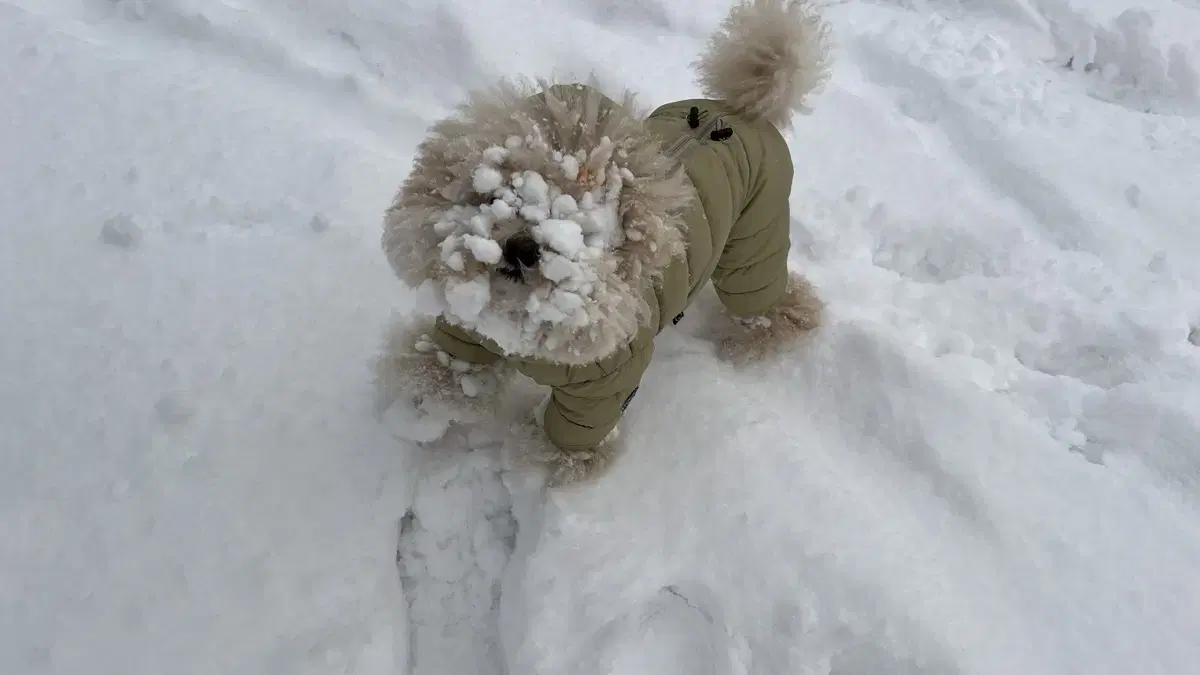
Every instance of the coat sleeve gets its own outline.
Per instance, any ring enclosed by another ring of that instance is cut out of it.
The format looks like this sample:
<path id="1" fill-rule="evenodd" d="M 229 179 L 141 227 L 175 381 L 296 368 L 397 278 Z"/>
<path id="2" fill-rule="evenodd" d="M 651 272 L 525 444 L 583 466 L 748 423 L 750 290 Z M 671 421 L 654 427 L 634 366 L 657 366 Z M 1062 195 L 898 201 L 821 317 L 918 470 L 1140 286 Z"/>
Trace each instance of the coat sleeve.
<path id="1" fill-rule="evenodd" d="M 484 365 L 491 365 L 502 358 L 501 352 L 487 345 L 487 341 L 438 317 L 435 324 L 434 332 L 431 336 L 435 344 L 455 358 L 475 364 Z"/>
<path id="2" fill-rule="evenodd" d="M 569 451 L 596 448 L 618 423 L 626 406 L 636 390 L 651 359 L 653 348 L 653 328 L 645 327 L 631 343 L 601 361 L 579 366 L 570 366 L 539 361 L 513 361 L 517 370 L 541 385 L 551 387 L 552 395 L 544 416 L 544 429 L 549 440 L 558 448 Z M 478 364 L 490 365 L 505 357 L 489 341 L 438 318 L 432 338 L 437 345 L 453 357 Z"/>
<path id="3" fill-rule="evenodd" d="M 540 384 L 552 388 L 551 399 L 545 412 L 544 425 L 546 435 L 555 446 L 566 451 L 585 450 L 597 447 L 619 422 L 628 403 L 637 389 L 652 356 L 653 344 L 651 329 L 650 339 L 637 339 L 611 356 L 595 363 L 579 366 L 568 366 L 529 362 L 517 363 L 518 370 Z"/>
<path id="4" fill-rule="evenodd" d="M 770 147 L 765 153 L 763 181 L 734 224 L 712 277 L 718 297 L 727 309 L 736 316 L 760 315 L 775 305 L 786 292 L 788 281 L 788 260 L 790 248 L 790 211 L 789 202 L 793 173 L 790 157 Z"/>

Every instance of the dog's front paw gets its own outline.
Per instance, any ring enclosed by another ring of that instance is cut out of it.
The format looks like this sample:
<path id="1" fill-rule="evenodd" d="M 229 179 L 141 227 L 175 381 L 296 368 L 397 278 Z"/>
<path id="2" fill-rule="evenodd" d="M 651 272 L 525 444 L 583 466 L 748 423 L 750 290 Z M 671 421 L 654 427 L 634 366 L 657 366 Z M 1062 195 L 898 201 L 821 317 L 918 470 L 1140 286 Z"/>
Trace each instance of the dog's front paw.
<path id="1" fill-rule="evenodd" d="M 502 373 L 500 367 L 473 363 L 452 357 L 448 352 L 440 349 L 429 335 L 423 333 L 417 337 L 413 347 L 417 354 L 425 355 L 436 361 L 453 383 L 450 387 L 452 397 L 462 396 L 470 400 L 476 400 L 494 395 L 499 392 Z"/>
<path id="2" fill-rule="evenodd" d="M 417 440 L 431 440 L 442 434 L 451 422 L 471 423 L 490 419 L 494 400 L 505 380 L 505 372 L 502 364 L 491 366 L 471 363 L 454 358 L 435 344 L 431 337 L 429 327 L 400 325 L 393 327 L 375 364 L 376 411 L 379 416 L 388 420 L 396 435 Z"/>

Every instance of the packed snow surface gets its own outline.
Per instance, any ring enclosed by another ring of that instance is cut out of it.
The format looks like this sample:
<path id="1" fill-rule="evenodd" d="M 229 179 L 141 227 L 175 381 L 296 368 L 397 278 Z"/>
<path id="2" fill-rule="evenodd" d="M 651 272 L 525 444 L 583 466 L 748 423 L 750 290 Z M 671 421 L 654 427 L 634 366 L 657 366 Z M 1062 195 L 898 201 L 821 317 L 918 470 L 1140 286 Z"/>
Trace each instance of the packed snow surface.
<path id="1" fill-rule="evenodd" d="M 501 75 L 588 74 L 638 90 L 647 106 L 696 95 L 689 65 L 729 6 L 717 0 L 460 0 L 276 2 L 261 0 L 0 0 L 0 465 L 0 672 L 27 675 L 287 674 L 554 675 L 709 673 L 1172 674 L 1195 672 L 1200 656 L 1200 209 L 1195 189 L 1200 156 L 1200 6 L 1193 0 L 1051 0 L 828 2 L 838 47 L 832 83 L 788 135 L 796 165 L 792 263 L 812 278 L 831 308 L 828 326 L 778 364 L 738 371 L 714 359 L 711 295 L 659 339 L 654 361 L 622 428 L 630 450 L 598 484 L 545 492 L 539 475 L 502 466 L 494 439 L 457 427 L 434 445 L 402 441 L 373 414 L 368 364 L 392 315 L 410 314 L 417 300 L 392 276 L 378 245 L 382 215 L 426 128 L 472 88 Z M 555 224 L 543 236 L 576 251 L 579 233 Z M 464 250 L 484 260 L 497 256 L 484 230 Z M 546 199 L 550 219 L 572 223 L 573 206 Z M 480 171 L 475 187 L 493 191 L 512 178 Z M 463 289 L 461 303 L 479 302 L 480 289 Z"/>

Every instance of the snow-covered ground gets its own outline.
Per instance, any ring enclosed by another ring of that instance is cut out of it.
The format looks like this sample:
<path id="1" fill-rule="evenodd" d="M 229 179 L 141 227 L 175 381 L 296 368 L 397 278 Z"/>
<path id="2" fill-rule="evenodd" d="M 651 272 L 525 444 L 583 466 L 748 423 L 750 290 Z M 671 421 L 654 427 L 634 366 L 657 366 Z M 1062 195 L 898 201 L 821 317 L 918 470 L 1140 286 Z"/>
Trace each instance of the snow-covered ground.
<path id="1" fill-rule="evenodd" d="M 721 0 L 293 0 L 0 0 L 0 642 L 0 672 L 23 675 L 378 674 L 822 673 L 1137 674 L 1195 672 L 1200 654 L 1200 204 L 1200 4 L 1193 0 L 924 0 L 828 3 L 838 45 L 834 81 L 790 137 L 796 164 L 794 260 L 821 287 L 832 317 L 815 341 L 773 367 L 739 372 L 718 363 L 706 335 L 711 296 L 664 336 L 624 428 L 632 449 L 599 484 L 544 493 L 536 475 L 504 470 L 494 440 L 455 433 L 429 449 L 397 441 L 373 415 L 369 363 L 393 314 L 410 313 L 414 300 L 390 274 L 379 247 L 380 218 L 426 126 L 472 87 L 498 75 L 595 72 L 641 92 L 649 105 L 695 94 L 688 65 L 728 6 Z"/>

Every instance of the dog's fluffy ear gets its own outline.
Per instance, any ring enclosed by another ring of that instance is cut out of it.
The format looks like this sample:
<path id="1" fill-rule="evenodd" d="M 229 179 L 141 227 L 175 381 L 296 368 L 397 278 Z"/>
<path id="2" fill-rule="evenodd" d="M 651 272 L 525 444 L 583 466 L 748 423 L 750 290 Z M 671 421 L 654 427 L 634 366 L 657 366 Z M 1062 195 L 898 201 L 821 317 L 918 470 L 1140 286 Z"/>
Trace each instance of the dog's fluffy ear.
<path id="1" fill-rule="evenodd" d="M 707 97 L 724 100 L 747 117 L 765 119 L 781 130 L 790 127 L 793 114 L 808 111 L 804 101 L 808 95 L 820 90 L 829 78 L 831 65 L 829 27 L 808 0 L 742 0 L 727 16 L 718 31 L 710 37 L 706 51 L 694 65 L 698 74 L 698 82 Z"/>

